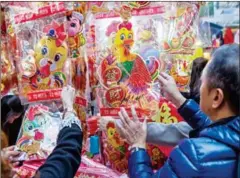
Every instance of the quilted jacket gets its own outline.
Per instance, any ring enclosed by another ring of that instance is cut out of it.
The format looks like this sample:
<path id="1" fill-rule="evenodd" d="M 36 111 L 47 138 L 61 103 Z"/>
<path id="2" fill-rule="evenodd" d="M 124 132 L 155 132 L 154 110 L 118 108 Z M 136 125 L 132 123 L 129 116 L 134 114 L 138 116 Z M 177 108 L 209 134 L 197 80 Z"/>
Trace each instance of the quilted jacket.
<path id="1" fill-rule="evenodd" d="M 192 100 L 187 100 L 178 111 L 182 116 L 194 130 L 190 132 L 190 139 L 185 139 L 171 152 L 170 156 L 161 169 L 154 173 L 151 167 L 150 158 L 146 151 L 141 149 L 131 154 L 129 158 L 129 174 L 130 178 L 237 178 L 239 172 L 238 167 L 240 147 L 240 117 L 236 116 L 225 118 L 217 122 L 213 123 L 211 121 L 200 109 L 197 103 Z"/>

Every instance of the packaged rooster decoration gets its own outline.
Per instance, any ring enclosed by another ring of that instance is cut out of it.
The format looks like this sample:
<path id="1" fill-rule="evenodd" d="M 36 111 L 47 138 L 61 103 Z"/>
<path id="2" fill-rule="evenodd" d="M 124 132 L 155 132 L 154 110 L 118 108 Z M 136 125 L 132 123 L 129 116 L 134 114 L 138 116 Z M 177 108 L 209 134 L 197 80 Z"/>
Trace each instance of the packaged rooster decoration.
<path id="1" fill-rule="evenodd" d="M 31 12 L 33 13 L 34 12 L 38 11 L 38 8 L 42 7 L 45 5 L 49 5 L 49 3 L 33 2 L 17 2 L 11 1 L 13 2 L 4 2 L 3 5 L 5 14 L 6 26 L 7 38 L 8 42 L 7 47 L 9 52 L 9 56 L 12 61 L 17 61 L 19 56 L 19 52 L 17 48 L 16 29 L 14 18 L 16 15 L 21 14 L 27 14 Z"/>
<path id="2" fill-rule="evenodd" d="M 96 33 L 97 55 L 97 62 L 98 66 L 97 73 L 99 78 L 100 86 L 98 93 L 101 115 L 117 115 L 117 111 L 119 107 L 123 107 L 127 108 L 132 105 L 133 105 L 140 110 L 142 115 L 151 114 L 157 106 L 159 97 L 154 93 L 160 93 L 152 88 L 157 88 L 155 80 L 165 63 L 160 61 L 160 49 L 156 39 L 158 39 L 157 32 L 156 34 L 157 21 L 155 17 L 163 11 L 163 7 L 159 6 L 134 9 L 123 4 L 120 9 L 114 10 L 104 14 L 100 14 L 96 16 Z M 140 24 L 143 18 L 146 20 L 146 24 Z M 155 23 L 151 25 L 151 19 L 155 19 Z M 155 44 L 157 45 L 151 47 L 150 43 Z M 142 43 L 138 43 L 140 39 L 143 39 Z"/>
<path id="3" fill-rule="evenodd" d="M 35 105 L 30 105 L 28 109 L 25 114 L 22 125 L 18 141 L 17 141 L 16 145 L 22 153 L 19 158 L 19 160 L 32 160 L 45 159 L 52 151 L 56 145 L 57 136 L 59 131 L 61 121 L 62 113 L 50 109 L 52 108 L 42 104 L 33 104 Z"/>
<path id="4" fill-rule="evenodd" d="M 120 107 L 125 107 L 128 113 L 131 114 L 130 109 L 131 104 L 135 106 L 139 119 L 143 116 L 149 116 L 149 121 L 153 121 L 151 117 L 157 114 L 159 109 L 160 91 L 159 85 L 156 79 L 160 71 L 164 71 L 165 67 L 165 61 L 161 60 L 160 56 L 162 47 L 158 44 L 159 38 L 157 30 L 158 25 L 163 22 L 159 18 L 164 11 L 164 6 L 154 6 L 144 7 L 137 9 L 131 7 L 123 4 L 120 9 L 116 9 L 108 13 L 104 13 L 96 15 L 96 28 L 97 62 L 98 66 L 97 70 L 100 86 L 97 93 L 99 100 L 100 114 L 103 116 L 109 116 L 118 117 L 118 112 Z M 104 160 L 106 165 L 120 172 L 127 172 L 128 146 L 120 137 L 116 129 L 114 121 L 110 121 L 106 126 L 106 130 L 102 136 Z M 152 145 L 148 145 L 148 151 L 152 158 L 153 167 L 157 169 L 162 166 L 166 157 L 159 147 Z"/>
<path id="5" fill-rule="evenodd" d="M 20 92 L 23 103 L 30 102 L 42 101 L 60 98 L 60 89 L 67 84 L 67 78 L 64 67 L 68 57 L 67 34 L 65 28 L 66 20 L 65 13 L 66 11 L 64 3 L 60 2 L 61 3 L 56 3 L 43 7 L 39 8 L 37 12 L 33 13 L 32 12 L 23 14 L 15 15 L 13 21 L 15 26 L 17 41 L 17 48 L 19 52 L 19 59 L 18 63 L 19 73 L 18 77 L 20 85 Z"/>

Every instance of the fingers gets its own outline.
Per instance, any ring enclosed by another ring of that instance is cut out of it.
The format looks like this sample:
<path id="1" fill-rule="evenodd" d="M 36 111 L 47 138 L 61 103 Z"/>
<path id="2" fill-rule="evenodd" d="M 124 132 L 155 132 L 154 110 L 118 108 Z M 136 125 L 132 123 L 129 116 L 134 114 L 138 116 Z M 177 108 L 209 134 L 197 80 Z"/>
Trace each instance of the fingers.
<path id="1" fill-rule="evenodd" d="M 20 165 L 20 162 L 16 162 L 12 163 L 13 167 L 16 167 Z"/>
<path id="2" fill-rule="evenodd" d="M 132 134 L 130 132 L 129 134 L 129 129 L 125 129 L 124 127 L 120 127 L 118 126 L 119 134 L 123 135 L 124 136 L 124 140 L 125 138 L 127 142 L 130 143 L 131 143 Z M 118 125 L 118 123 L 116 124 Z"/>
<path id="3" fill-rule="evenodd" d="M 18 151 L 10 151 L 8 150 L 4 152 L 2 156 L 5 157 L 3 158 L 9 161 L 12 162 L 15 160 L 15 156 L 16 157 L 21 153 Z"/>
<path id="4" fill-rule="evenodd" d="M 134 106 L 131 106 L 131 110 L 133 119 L 133 121 L 138 121 L 139 120 Z"/>
<path id="5" fill-rule="evenodd" d="M 160 75 L 158 77 L 159 82 L 163 85 L 165 85 L 163 86 L 167 85 L 167 80 L 163 77 Z"/>
<path id="6" fill-rule="evenodd" d="M 62 93 L 71 92 L 75 92 L 75 89 L 69 85 L 68 85 L 64 87 L 63 86 Z"/>
<path id="7" fill-rule="evenodd" d="M 21 153 L 18 151 L 7 151 L 6 153 L 9 160 L 13 160 L 13 157 L 15 157 L 19 155 Z"/>
<path id="8" fill-rule="evenodd" d="M 67 87 L 64 87 L 65 90 L 63 90 L 69 94 L 70 93 L 73 95 L 75 95 L 75 89 L 69 85 L 65 86 Z"/>
<path id="9" fill-rule="evenodd" d="M 13 151 L 15 148 L 14 144 L 13 146 L 7 147 L 2 150 L 4 151 Z"/>
<path id="10" fill-rule="evenodd" d="M 116 129 L 122 139 L 125 139 L 125 135 L 121 128 L 122 128 L 122 125 L 120 120 L 116 120 Z"/>
<path id="11" fill-rule="evenodd" d="M 144 130 L 147 130 L 147 121 L 148 119 L 145 115 L 143 124 Z"/>
<path id="12" fill-rule="evenodd" d="M 15 173 L 13 178 L 21 178 L 21 176 L 17 173 Z"/>
<path id="13" fill-rule="evenodd" d="M 161 76 L 167 80 L 170 80 L 172 77 L 166 73 L 162 72 L 161 71 L 160 76 Z"/>
<path id="14" fill-rule="evenodd" d="M 128 125 L 130 121 L 130 119 L 125 109 L 123 108 L 121 108 L 120 111 L 123 117 L 123 118 Z"/>
<path id="15" fill-rule="evenodd" d="M 75 89 L 69 85 L 68 85 L 66 86 L 62 89 L 61 96 L 62 100 L 66 100 L 66 97 L 69 97 L 70 94 L 70 98 L 72 101 L 75 97 Z"/>
<path id="16" fill-rule="evenodd" d="M 162 85 L 167 85 L 168 81 L 173 79 L 171 76 L 166 73 L 163 72 L 162 71 L 158 77 L 159 81 Z"/>
<path id="17" fill-rule="evenodd" d="M 127 122 L 126 122 L 124 117 L 122 113 L 123 112 L 118 112 L 118 114 L 122 123 L 123 123 L 123 126 L 126 127 L 128 126 Z"/>

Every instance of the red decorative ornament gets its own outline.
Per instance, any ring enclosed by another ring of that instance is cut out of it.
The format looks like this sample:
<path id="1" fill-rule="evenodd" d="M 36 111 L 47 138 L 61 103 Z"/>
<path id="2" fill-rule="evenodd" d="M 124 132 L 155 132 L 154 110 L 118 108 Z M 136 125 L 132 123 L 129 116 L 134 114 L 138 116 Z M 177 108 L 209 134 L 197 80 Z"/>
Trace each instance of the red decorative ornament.
<path id="1" fill-rule="evenodd" d="M 34 140 L 35 140 L 39 141 L 44 139 L 44 134 L 43 133 L 38 131 L 37 129 L 35 132 Z"/>
<path id="2" fill-rule="evenodd" d="M 110 106 L 111 105 L 112 107 L 116 107 L 120 106 L 120 105 L 122 102 L 125 96 L 125 92 L 123 88 L 120 86 L 116 86 L 118 87 L 113 87 L 108 90 L 107 91 L 105 94 L 106 100 Z"/>
<path id="3" fill-rule="evenodd" d="M 118 28 L 119 30 L 123 28 L 127 28 L 125 29 L 130 30 L 132 29 L 132 24 L 129 22 L 125 21 L 123 22 L 120 24 L 119 24 Z"/>
<path id="4" fill-rule="evenodd" d="M 194 45 L 195 39 L 192 37 L 187 36 L 183 42 L 182 45 L 183 48 L 190 48 Z"/>
<path id="5" fill-rule="evenodd" d="M 64 25 L 62 24 L 60 25 L 54 21 L 53 20 L 52 24 L 47 25 L 43 30 L 44 33 L 47 33 L 48 36 L 56 38 L 56 45 L 57 47 L 61 46 L 63 42 L 67 36 L 64 29 Z"/>
<path id="6" fill-rule="evenodd" d="M 110 37 L 109 36 L 113 33 L 116 33 L 118 30 L 118 28 L 117 28 L 120 23 L 119 21 L 113 21 L 108 27 L 106 32 L 106 36 Z"/>
<path id="7" fill-rule="evenodd" d="M 117 82 L 121 79 L 122 73 L 119 67 L 115 66 L 114 67 L 110 67 L 106 69 L 103 73 L 103 76 L 104 84 L 108 85 L 113 83 L 116 82 Z"/>
<path id="8" fill-rule="evenodd" d="M 27 118 L 31 121 L 33 121 L 36 114 L 40 113 L 44 111 L 48 111 L 48 107 L 42 105 L 40 106 L 34 106 L 30 108 L 27 114 Z"/>
<path id="9" fill-rule="evenodd" d="M 131 8 L 129 6 L 125 5 L 124 6 L 123 4 L 122 9 L 126 11 L 131 11 Z"/>

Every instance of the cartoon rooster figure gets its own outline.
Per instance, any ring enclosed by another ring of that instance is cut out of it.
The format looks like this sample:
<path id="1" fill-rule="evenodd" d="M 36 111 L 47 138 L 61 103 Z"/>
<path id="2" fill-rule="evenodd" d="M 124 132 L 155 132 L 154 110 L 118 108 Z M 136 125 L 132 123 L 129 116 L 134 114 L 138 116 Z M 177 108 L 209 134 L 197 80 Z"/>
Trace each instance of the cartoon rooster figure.
<path id="1" fill-rule="evenodd" d="M 131 93 L 135 95 L 139 95 L 146 90 L 151 82 L 151 76 L 142 58 L 138 55 L 131 52 L 131 49 L 134 43 L 134 34 L 132 28 L 132 24 L 129 22 L 125 21 L 120 24 L 119 24 L 114 41 L 115 53 L 114 55 L 116 56 L 117 62 L 118 67 L 122 70 L 122 81 L 126 81 Z"/>
<path id="2" fill-rule="evenodd" d="M 126 153 L 124 143 L 120 138 L 120 137 L 117 132 L 115 126 L 113 122 L 109 122 L 107 125 L 107 134 L 108 142 L 113 148 L 114 149 L 118 150 L 121 154 L 122 155 L 124 155 L 125 151 Z"/>

